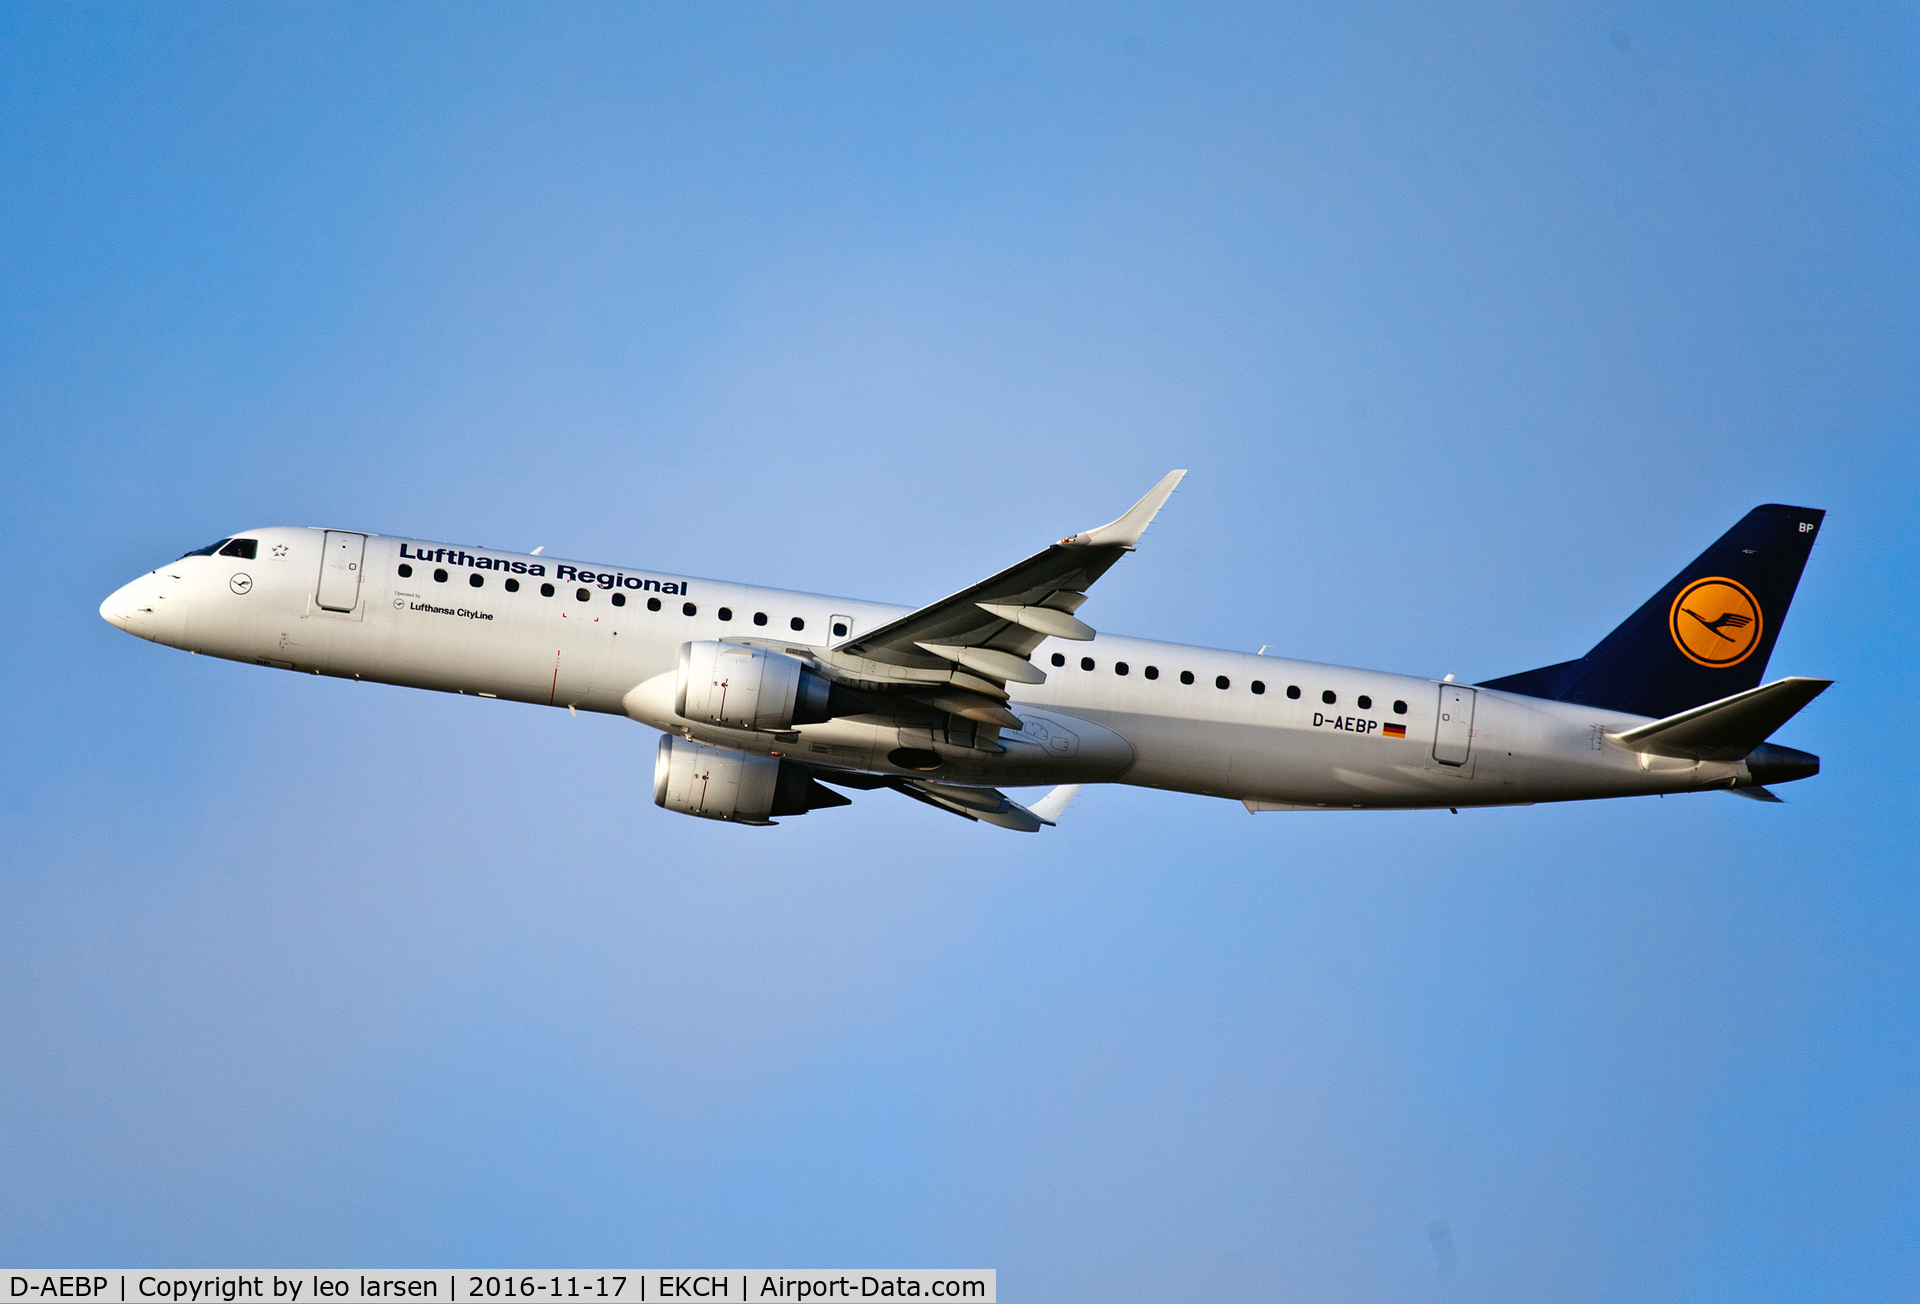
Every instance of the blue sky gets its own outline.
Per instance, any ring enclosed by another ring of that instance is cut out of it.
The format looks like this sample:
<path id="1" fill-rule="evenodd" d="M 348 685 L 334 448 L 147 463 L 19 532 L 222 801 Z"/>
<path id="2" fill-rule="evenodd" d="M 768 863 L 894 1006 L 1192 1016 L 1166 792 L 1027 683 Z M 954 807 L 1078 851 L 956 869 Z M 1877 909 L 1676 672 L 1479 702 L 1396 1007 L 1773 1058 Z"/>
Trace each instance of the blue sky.
<path id="1" fill-rule="evenodd" d="M 1905 1299 L 1920 1289 L 1920 934 L 1908 734 L 1916 710 L 1920 145 L 1911 8 L 1689 5 L 1123 6 L 10 6 L 0 13 L 0 526 L 13 562 L 0 834 L 0 1261 L 17 1264 L 997 1266 L 1008 1299 Z M 1104 579 L 1085 615 L 1113 631 L 1474 680 L 1578 655 L 1756 502 L 1830 511 L 1771 669 L 1840 681 L 1777 738 L 1825 759 L 1777 808 L 1717 795 L 1488 812 L 1250 817 L 1238 804 L 1119 788 L 1088 790 L 1061 829 L 1021 838 L 879 794 L 766 831 L 710 826 L 651 806 L 652 734 L 628 722 L 306 678 L 189 657 L 121 635 L 95 609 L 118 583 L 219 535 L 262 524 L 337 524 L 914 604 L 1116 514 L 1171 466 L 1192 472 L 1139 551 Z"/>

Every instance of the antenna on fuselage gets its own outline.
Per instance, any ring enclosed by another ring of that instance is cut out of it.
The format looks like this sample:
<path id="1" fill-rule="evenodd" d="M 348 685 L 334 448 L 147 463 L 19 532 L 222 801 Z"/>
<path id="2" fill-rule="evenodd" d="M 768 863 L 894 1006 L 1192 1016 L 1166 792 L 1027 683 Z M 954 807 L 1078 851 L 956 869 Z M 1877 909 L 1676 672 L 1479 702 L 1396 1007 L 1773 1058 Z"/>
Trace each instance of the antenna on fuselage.
<path id="1" fill-rule="evenodd" d="M 530 555 L 538 556 L 544 551 L 544 545 L 540 546 L 535 548 Z"/>

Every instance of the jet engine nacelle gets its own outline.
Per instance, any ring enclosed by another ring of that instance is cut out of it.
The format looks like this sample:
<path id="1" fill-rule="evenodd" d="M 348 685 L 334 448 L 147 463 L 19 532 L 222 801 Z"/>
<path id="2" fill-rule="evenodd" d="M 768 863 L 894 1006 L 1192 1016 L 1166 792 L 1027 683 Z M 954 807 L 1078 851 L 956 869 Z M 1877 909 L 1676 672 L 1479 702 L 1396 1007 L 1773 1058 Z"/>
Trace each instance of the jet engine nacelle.
<path id="1" fill-rule="evenodd" d="M 704 724 L 754 731 L 777 731 L 804 724 L 824 722 L 836 715 L 857 713 L 861 708 L 826 678 L 811 671 L 796 657 L 718 641 L 690 642 L 681 646 L 674 711 L 682 718 Z"/>
<path id="2" fill-rule="evenodd" d="M 796 815 L 818 808 L 851 804 L 848 798 L 820 784 L 806 767 L 787 761 L 708 746 L 669 734 L 662 737 L 657 754 L 654 788 L 654 802 L 667 810 L 701 817 L 755 825 L 769 825 L 772 816 Z"/>

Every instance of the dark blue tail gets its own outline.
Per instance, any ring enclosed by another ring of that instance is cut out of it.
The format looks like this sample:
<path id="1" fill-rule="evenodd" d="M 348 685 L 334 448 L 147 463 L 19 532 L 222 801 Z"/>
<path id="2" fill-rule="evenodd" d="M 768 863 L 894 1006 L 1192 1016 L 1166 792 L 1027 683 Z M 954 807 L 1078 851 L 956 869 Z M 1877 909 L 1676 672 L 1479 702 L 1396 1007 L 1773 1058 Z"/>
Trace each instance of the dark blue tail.
<path id="1" fill-rule="evenodd" d="M 1758 686 L 1825 513 L 1819 510 L 1771 504 L 1754 509 L 1583 658 L 1484 682 L 1482 686 L 1546 699 L 1579 702 L 1659 719 Z"/>

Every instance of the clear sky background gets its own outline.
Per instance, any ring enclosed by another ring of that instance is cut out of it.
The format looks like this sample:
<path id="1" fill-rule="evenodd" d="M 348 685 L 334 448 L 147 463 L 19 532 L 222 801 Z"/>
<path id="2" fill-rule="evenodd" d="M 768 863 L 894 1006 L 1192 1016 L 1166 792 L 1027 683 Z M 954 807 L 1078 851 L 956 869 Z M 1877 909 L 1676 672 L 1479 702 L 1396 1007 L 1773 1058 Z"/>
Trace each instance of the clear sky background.
<path id="1" fill-rule="evenodd" d="M 1920 1298 L 1920 906 L 1913 835 L 1920 513 L 1920 31 L 1911 5 L 1551 5 L 21 6 L 0 10 L 0 522 L 8 559 L 0 850 L 0 1262 L 21 1265 L 994 1266 L 1008 1300 L 1861 1300 Z M 1479 812 L 1259 815 L 1202 797 L 1090 788 L 1059 829 L 1021 837 L 881 794 L 759 831 L 670 816 L 650 803 L 654 734 L 626 721 L 291 675 L 163 650 L 109 628 L 95 608 L 120 583 L 221 535 L 264 524 L 333 524 L 917 604 L 1116 514 L 1172 466 L 1190 478 L 1084 613 L 1115 631 L 1475 681 L 1580 654 L 1753 504 L 1777 500 L 1830 510 L 1770 670 L 1840 681 L 1776 738 L 1825 758 L 1776 808 L 1716 795 Z"/>

